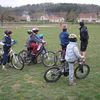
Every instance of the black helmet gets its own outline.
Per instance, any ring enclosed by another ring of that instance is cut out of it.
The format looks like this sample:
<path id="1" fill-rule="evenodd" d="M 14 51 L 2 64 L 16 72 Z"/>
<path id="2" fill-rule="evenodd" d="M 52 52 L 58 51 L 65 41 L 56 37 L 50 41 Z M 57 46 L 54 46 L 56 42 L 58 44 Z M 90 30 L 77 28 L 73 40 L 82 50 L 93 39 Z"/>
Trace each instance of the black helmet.
<path id="1" fill-rule="evenodd" d="M 27 33 L 30 34 L 32 33 L 32 30 L 28 30 Z"/>
<path id="2" fill-rule="evenodd" d="M 84 22 L 80 22 L 80 26 L 84 26 Z"/>

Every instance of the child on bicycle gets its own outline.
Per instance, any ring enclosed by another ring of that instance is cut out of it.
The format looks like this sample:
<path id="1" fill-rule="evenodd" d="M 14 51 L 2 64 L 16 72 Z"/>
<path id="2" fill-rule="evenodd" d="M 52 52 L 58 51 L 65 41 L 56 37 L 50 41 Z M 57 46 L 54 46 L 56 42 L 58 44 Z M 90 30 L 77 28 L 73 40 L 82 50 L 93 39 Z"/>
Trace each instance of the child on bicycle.
<path id="1" fill-rule="evenodd" d="M 69 37 L 69 41 L 70 41 L 68 45 L 67 46 L 65 57 L 65 59 L 68 63 L 69 69 L 69 85 L 72 86 L 70 85 L 75 85 L 76 83 L 74 81 L 74 65 L 75 61 L 76 61 L 81 58 L 84 58 L 84 56 L 81 56 L 81 55 L 78 48 L 77 43 L 77 36 L 74 34 L 70 34 Z"/>
<path id="2" fill-rule="evenodd" d="M 46 41 L 44 39 L 43 34 L 40 34 L 36 36 L 38 36 L 38 38 L 43 42 L 41 43 L 46 44 Z M 42 45 L 40 42 L 37 49 L 37 50 L 41 50 L 40 49 Z"/>
<path id="3" fill-rule="evenodd" d="M 11 37 L 12 31 L 8 30 L 7 30 L 3 33 L 5 33 L 3 40 L 2 39 L 3 45 L 3 51 L 4 51 L 3 55 L 3 59 L 2 63 L 3 61 L 2 69 L 5 70 L 6 70 L 6 67 L 5 67 L 8 62 L 9 64 L 10 60 L 10 55 L 9 54 L 12 43 L 11 42 Z"/>
<path id="4" fill-rule="evenodd" d="M 62 26 L 62 31 L 59 35 L 60 42 L 61 44 L 62 52 L 61 57 L 62 55 L 61 62 L 65 60 L 65 56 L 66 48 L 69 42 L 69 37 L 68 39 L 69 33 L 67 31 L 67 26 L 65 25 Z"/>
<path id="5" fill-rule="evenodd" d="M 27 41 L 27 46 L 31 52 L 30 52 L 32 56 L 32 61 L 34 61 L 34 58 L 38 51 L 38 47 L 39 43 L 43 43 L 42 42 L 38 37 L 37 35 L 39 31 L 39 29 L 37 28 L 33 28 L 31 32 L 30 30 L 29 33 L 28 31 L 29 37 Z"/>

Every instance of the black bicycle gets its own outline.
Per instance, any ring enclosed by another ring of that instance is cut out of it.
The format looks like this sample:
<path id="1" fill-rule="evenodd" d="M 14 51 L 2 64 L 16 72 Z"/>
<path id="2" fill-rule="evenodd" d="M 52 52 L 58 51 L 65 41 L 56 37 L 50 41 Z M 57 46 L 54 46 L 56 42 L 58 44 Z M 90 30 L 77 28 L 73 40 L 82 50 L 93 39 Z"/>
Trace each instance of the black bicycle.
<path id="1" fill-rule="evenodd" d="M 55 53 L 51 51 L 48 51 L 45 47 L 43 43 L 40 49 L 37 53 L 38 54 L 34 54 L 34 55 L 28 52 L 31 52 L 27 50 L 23 50 L 19 52 L 19 54 L 23 59 L 25 64 L 31 64 L 29 63 L 33 62 L 33 59 L 35 63 L 42 63 L 44 66 L 49 67 L 54 66 L 56 62 L 56 60 Z"/>
<path id="2" fill-rule="evenodd" d="M 44 74 L 44 78 L 46 82 L 55 82 L 60 79 L 61 76 L 63 75 L 67 77 L 69 74 L 69 69 L 68 64 L 65 60 L 62 65 L 63 66 L 58 67 L 54 67 L 50 68 L 47 70 L 46 71 Z M 74 73 L 75 77 L 78 79 L 83 79 L 87 77 L 90 71 L 90 69 L 89 65 L 86 64 L 82 61 L 84 60 L 79 60 L 78 62 L 78 66 L 75 68 Z"/>

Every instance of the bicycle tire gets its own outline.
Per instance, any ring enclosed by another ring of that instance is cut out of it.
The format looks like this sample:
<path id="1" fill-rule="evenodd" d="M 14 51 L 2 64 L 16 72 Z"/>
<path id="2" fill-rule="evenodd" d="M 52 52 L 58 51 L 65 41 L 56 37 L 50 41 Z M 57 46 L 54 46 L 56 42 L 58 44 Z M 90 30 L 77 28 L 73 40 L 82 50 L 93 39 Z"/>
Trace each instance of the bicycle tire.
<path id="1" fill-rule="evenodd" d="M 18 54 L 15 54 L 14 56 L 11 56 L 11 63 L 14 68 L 18 70 L 22 70 L 24 68 L 24 62 L 21 56 L 19 56 Z M 17 60 L 15 61 L 15 59 Z M 20 63 L 20 66 L 19 66 Z M 15 57 L 14 57 L 15 56 Z"/>
<path id="2" fill-rule="evenodd" d="M 84 63 L 81 67 L 80 65 L 75 69 L 74 74 L 77 79 L 83 79 L 87 77 L 90 71 L 90 69 L 89 65 L 85 64 Z M 86 74 L 85 72 L 86 69 Z M 84 73 L 85 73 L 85 74 L 84 75 Z"/>
<path id="3" fill-rule="evenodd" d="M 62 51 L 60 50 L 56 52 L 56 65 L 59 66 L 63 66 L 64 65 L 64 61 L 61 61 L 62 55 L 61 57 Z"/>
<path id="4" fill-rule="evenodd" d="M 27 50 L 23 50 L 19 52 L 19 56 L 21 56 L 23 58 L 24 64 L 29 65 L 31 62 L 31 57 L 28 57 L 28 51 Z"/>
<path id="5" fill-rule="evenodd" d="M 55 82 L 60 79 L 61 75 L 60 70 L 61 69 L 57 67 L 53 67 L 51 68 L 50 68 L 47 70 L 46 71 L 44 74 L 44 80 L 47 82 Z M 51 79 L 48 79 L 50 78 L 46 75 L 50 74 L 51 71 L 51 77 L 50 75 Z M 55 69 L 55 73 L 54 71 Z M 58 74 L 57 72 L 58 70 Z M 53 72 L 54 72 L 54 73 L 53 74 Z M 55 78 L 54 79 L 54 77 L 55 77 Z"/>
<path id="6" fill-rule="evenodd" d="M 56 57 L 54 52 L 50 51 L 46 52 L 44 55 L 43 53 L 42 60 L 42 64 L 46 67 L 51 67 L 55 65 L 56 65 Z"/>

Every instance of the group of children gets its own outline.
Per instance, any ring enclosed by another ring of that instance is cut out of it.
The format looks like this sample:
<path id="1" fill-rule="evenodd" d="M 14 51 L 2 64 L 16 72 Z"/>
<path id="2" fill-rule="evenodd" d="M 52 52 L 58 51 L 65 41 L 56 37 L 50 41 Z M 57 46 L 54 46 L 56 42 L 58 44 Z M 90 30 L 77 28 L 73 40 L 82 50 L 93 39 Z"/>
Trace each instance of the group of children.
<path id="1" fill-rule="evenodd" d="M 32 28 L 34 29 L 30 30 L 27 31 L 28 35 L 29 35 L 26 43 L 27 49 L 33 56 L 37 54 L 37 53 L 40 49 L 43 43 L 45 43 L 44 38 L 43 40 L 43 35 L 41 34 L 42 35 L 37 35 L 39 31 L 39 29 L 37 28 Z M 12 45 L 12 41 L 11 37 L 12 31 L 8 30 L 6 30 L 5 32 L 4 30 L 4 35 L 5 33 L 3 40 L 2 39 L 3 47 L 3 53 L 4 51 L 3 55 L 2 64 L 2 69 L 5 70 L 6 70 L 6 65 L 10 65 L 10 54 L 9 56 L 10 49 Z"/>
<path id="2" fill-rule="evenodd" d="M 85 57 L 81 55 L 77 45 L 77 36 L 74 34 L 68 34 L 67 29 L 67 27 L 65 26 L 63 26 L 63 32 L 58 36 L 60 37 L 62 50 L 65 56 L 63 56 L 63 60 L 64 59 L 68 62 L 69 68 L 69 85 L 73 85 L 75 84 L 74 79 L 74 62 L 78 60 L 79 58 L 83 58 Z M 39 29 L 37 28 L 33 28 L 32 30 L 28 30 L 27 32 L 29 36 L 27 40 L 26 45 L 29 52 L 31 49 L 31 52 L 33 55 L 37 53 L 41 46 L 41 44 L 45 42 L 43 39 L 43 36 L 40 36 L 40 39 L 37 35 L 39 31 Z M 4 69 L 6 69 L 5 66 L 8 62 L 9 64 L 9 52 L 12 45 L 11 42 L 11 37 L 12 31 L 7 30 L 4 32 L 5 34 L 2 42 L 4 43 L 3 48 L 4 53 L 3 54 L 3 62 L 2 69 L 6 70 Z"/>

